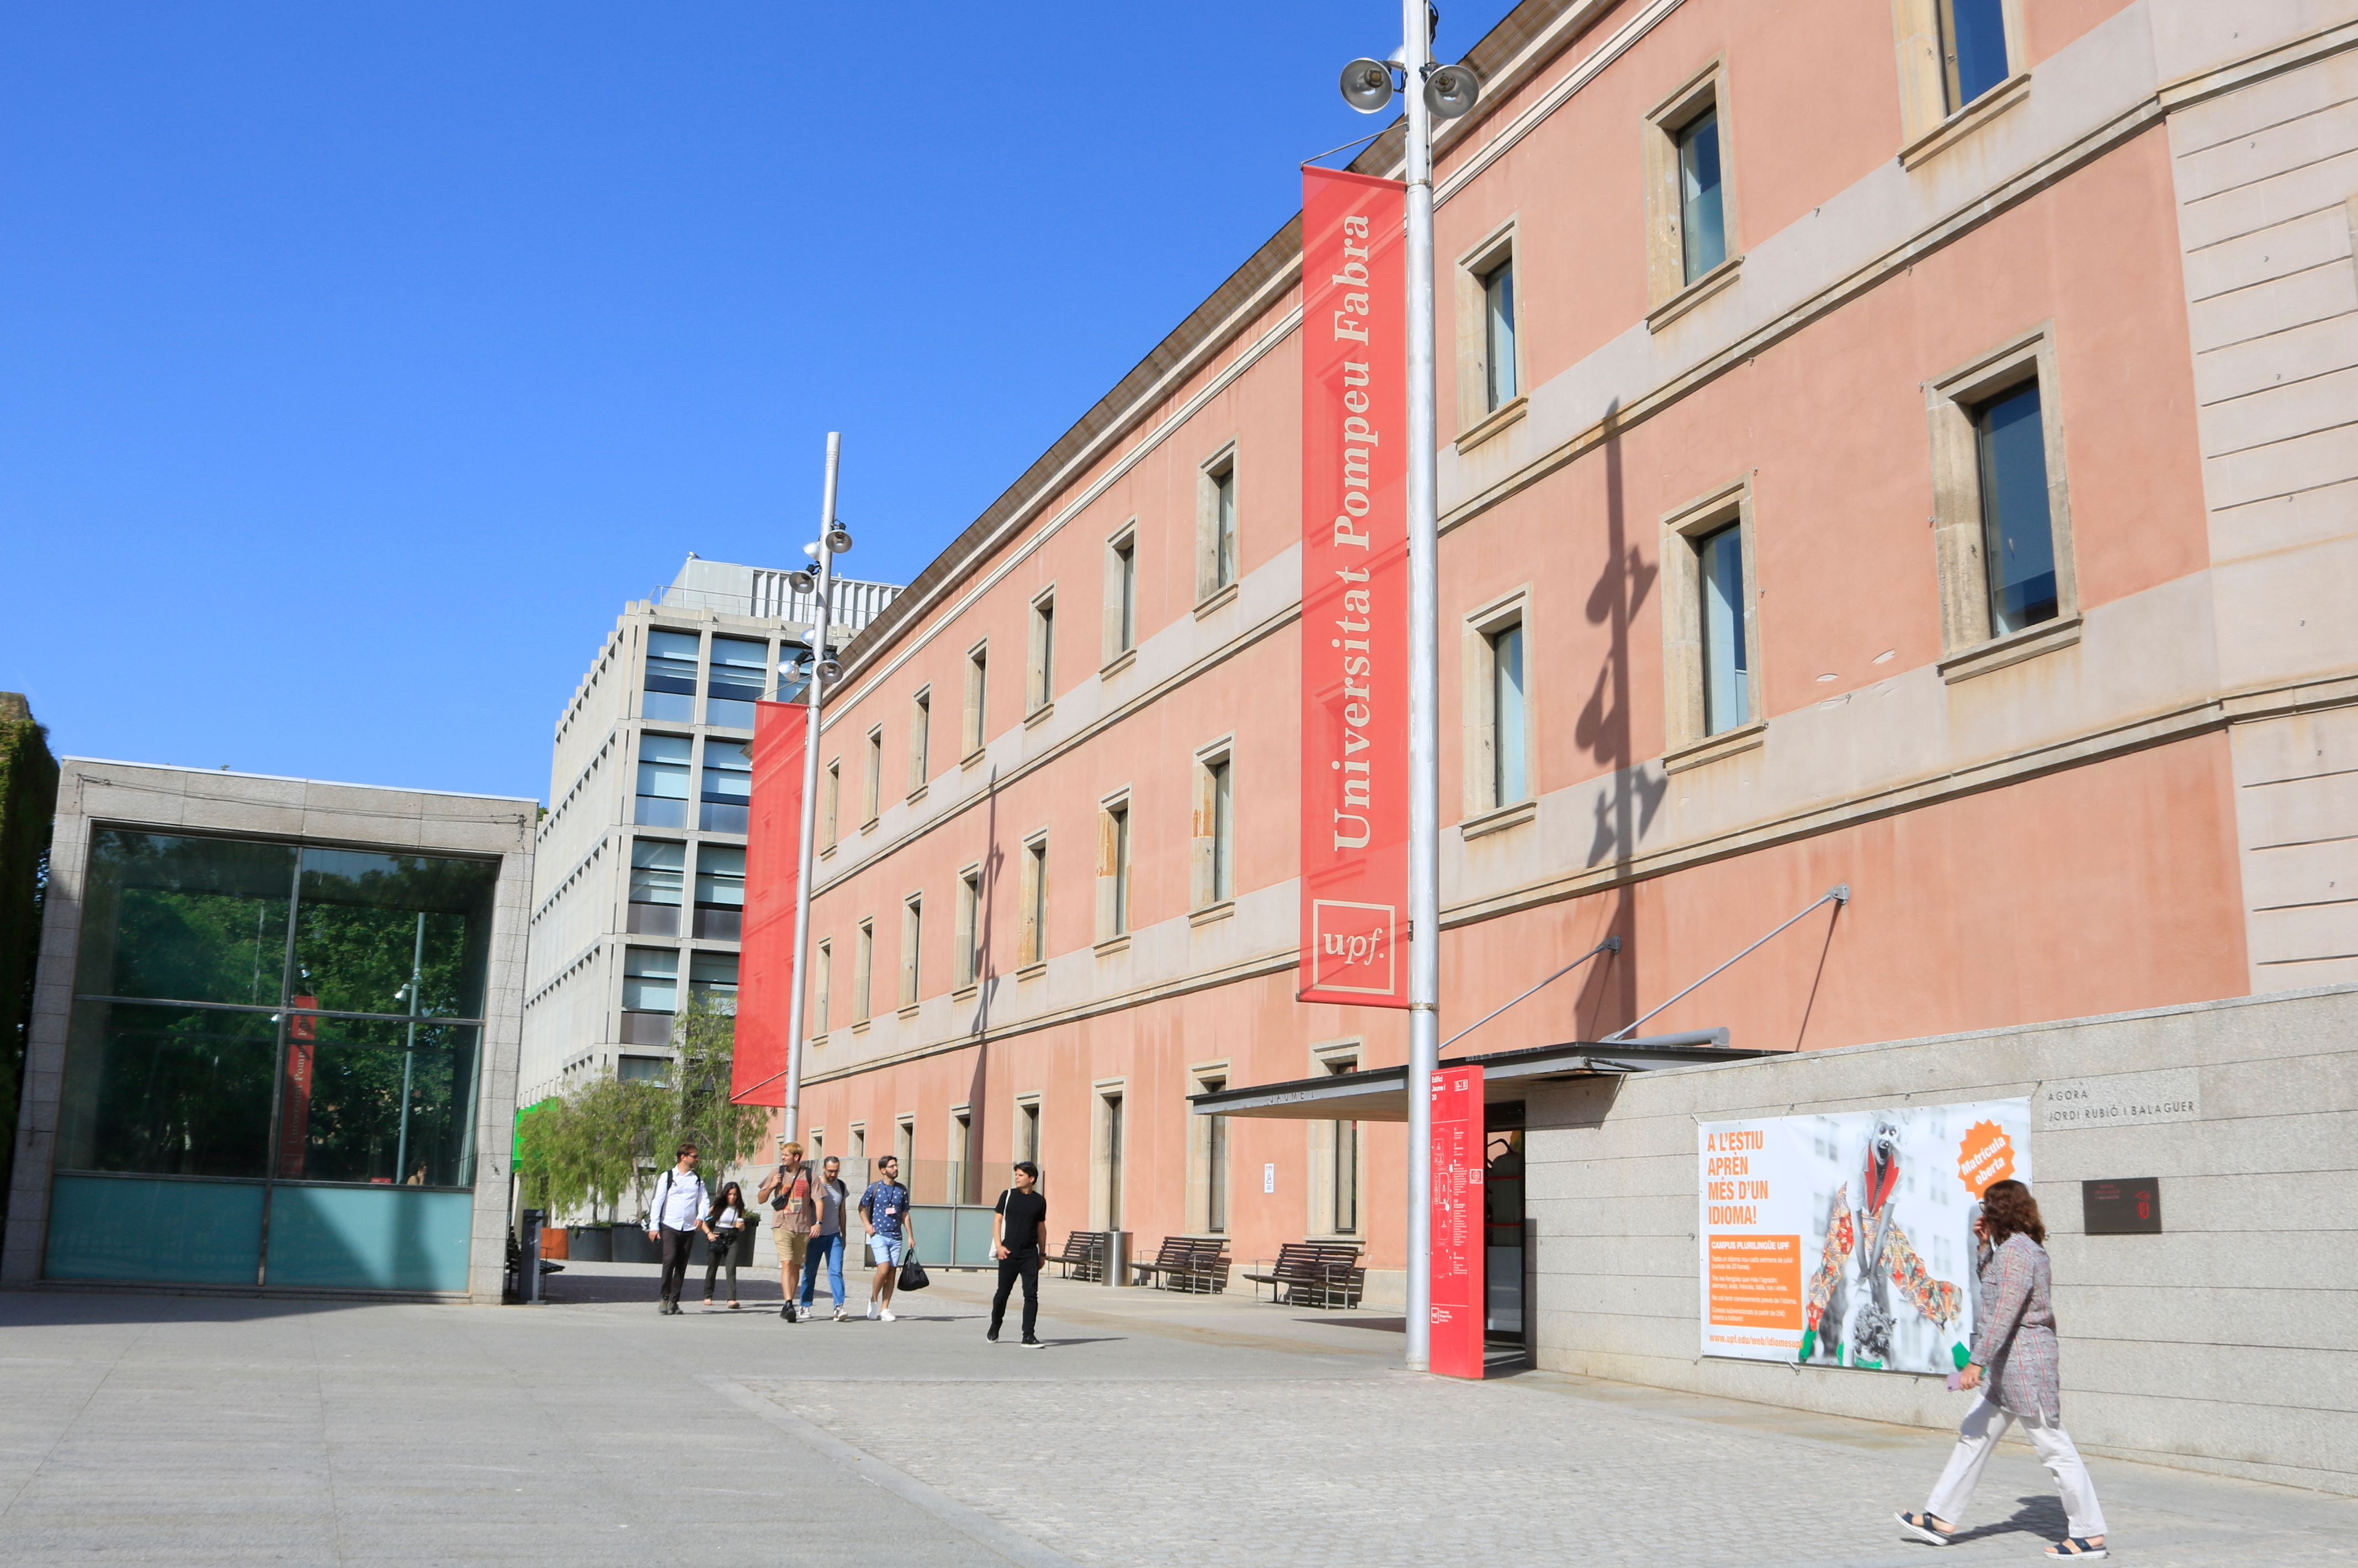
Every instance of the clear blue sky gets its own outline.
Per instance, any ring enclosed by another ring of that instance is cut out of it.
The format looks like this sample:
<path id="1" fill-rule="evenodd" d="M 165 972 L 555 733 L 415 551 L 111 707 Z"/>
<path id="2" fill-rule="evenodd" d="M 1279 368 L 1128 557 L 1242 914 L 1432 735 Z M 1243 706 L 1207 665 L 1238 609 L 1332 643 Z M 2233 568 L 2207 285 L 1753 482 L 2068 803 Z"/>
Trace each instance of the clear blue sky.
<path id="1" fill-rule="evenodd" d="M 784 564 L 815 525 L 824 432 L 846 432 L 841 510 L 860 535 L 851 574 L 905 582 L 1298 207 L 1298 160 L 1375 127 L 1336 97 L 1340 64 L 1399 43 L 1396 4 L 981 5 L 505 4 L 120 5 L 12 5 L 0 49 L 0 537 L 5 537 L 0 688 L 27 691 L 60 752 L 395 784 L 545 796 L 552 722 L 623 601 L 670 579 L 684 556 Z M 1509 5 L 1446 5 L 1438 52 L 1455 59 Z"/>

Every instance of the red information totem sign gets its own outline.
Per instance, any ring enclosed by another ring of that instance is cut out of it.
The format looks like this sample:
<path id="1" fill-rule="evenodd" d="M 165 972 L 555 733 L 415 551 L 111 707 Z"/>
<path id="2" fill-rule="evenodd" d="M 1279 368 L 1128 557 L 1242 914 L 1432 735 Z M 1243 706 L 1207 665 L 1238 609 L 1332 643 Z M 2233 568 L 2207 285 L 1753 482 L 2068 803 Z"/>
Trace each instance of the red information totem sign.
<path id="1" fill-rule="evenodd" d="M 1405 474 L 1406 401 L 1402 184 L 1345 172 L 1303 169 L 1303 386 L 1300 1000 L 1407 1007 L 1408 963 L 1399 949 L 1405 932 L 1408 877 L 1409 637 Z"/>
<path id="2" fill-rule="evenodd" d="M 1433 1073 L 1431 1079 L 1431 1216 L 1430 1368 L 1433 1373 L 1480 1379 L 1483 1376 L 1487 1303 L 1485 1227 L 1487 1132 L 1482 1067 L 1454 1065 Z"/>
<path id="3" fill-rule="evenodd" d="M 756 708 L 737 1019 L 735 1026 L 731 1099 L 740 1104 L 782 1106 L 788 1059 L 792 977 L 796 961 L 795 911 L 799 870 L 800 821 L 807 710 L 802 704 L 763 702 Z"/>

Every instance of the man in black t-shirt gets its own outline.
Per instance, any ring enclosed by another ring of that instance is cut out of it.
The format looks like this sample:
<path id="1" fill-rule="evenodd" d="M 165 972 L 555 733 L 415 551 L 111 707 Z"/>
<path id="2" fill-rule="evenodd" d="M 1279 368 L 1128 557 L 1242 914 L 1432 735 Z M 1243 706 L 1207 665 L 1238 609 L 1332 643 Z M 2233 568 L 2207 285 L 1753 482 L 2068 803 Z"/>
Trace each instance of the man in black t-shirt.
<path id="1" fill-rule="evenodd" d="M 999 1280 L 986 1339 L 997 1342 L 1012 1285 L 1020 1278 L 1023 1286 L 1022 1346 L 1033 1348 L 1044 1347 L 1036 1336 L 1038 1282 L 1046 1216 L 1045 1199 L 1036 1190 L 1038 1167 L 1025 1160 L 1013 1164 L 1013 1185 L 1003 1193 L 994 1210 L 994 1252 L 999 1260 Z"/>

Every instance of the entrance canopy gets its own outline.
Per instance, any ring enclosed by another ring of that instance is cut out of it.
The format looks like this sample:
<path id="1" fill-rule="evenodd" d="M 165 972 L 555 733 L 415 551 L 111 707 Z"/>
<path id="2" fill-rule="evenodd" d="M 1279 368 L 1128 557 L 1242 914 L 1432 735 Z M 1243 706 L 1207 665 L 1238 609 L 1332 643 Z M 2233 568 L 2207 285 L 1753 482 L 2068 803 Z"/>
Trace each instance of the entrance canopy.
<path id="1" fill-rule="evenodd" d="M 1590 1076 L 1617 1076 L 1677 1066 L 1733 1063 L 1780 1053 L 1704 1044 L 1631 1042 L 1569 1044 L 1444 1059 L 1440 1065 L 1477 1065 L 1483 1067 L 1486 1102 L 1522 1100 L 1535 1085 Z M 1403 1065 L 1230 1089 L 1190 1097 L 1195 1114 L 1309 1120 L 1408 1121 L 1408 1067 Z"/>

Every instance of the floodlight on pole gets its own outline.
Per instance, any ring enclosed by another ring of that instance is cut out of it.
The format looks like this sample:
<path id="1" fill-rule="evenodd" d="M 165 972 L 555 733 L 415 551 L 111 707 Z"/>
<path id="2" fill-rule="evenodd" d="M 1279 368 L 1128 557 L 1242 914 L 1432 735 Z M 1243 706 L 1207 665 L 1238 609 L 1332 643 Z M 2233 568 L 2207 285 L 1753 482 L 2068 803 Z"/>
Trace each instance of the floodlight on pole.
<path id="1" fill-rule="evenodd" d="M 1390 103 L 1394 95 L 1393 67 L 1388 62 L 1363 58 L 1352 61 L 1344 69 L 1340 81 L 1341 93 L 1351 108 L 1364 114 L 1379 113 Z"/>
<path id="2" fill-rule="evenodd" d="M 825 538 L 825 546 L 829 555 L 838 555 L 849 552 L 853 546 L 852 537 L 847 531 L 838 526 L 829 530 Z"/>
<path id="3" fill-rule="evenodd" d="M 1457 119 L 1475 107 L 1479 92 L 1479 81 L 1471 68 L 1461 63 L 1433 69 L 1425 79 L 1422 91 L 1424 103 L 1433 116 L 1444 120 Z"/>
<path id="4" fill-rule="evenodd" d="M 817 580 L 813 571 L 796 570 L 788 575 L 789 587 L 797 594 L 809 595 L 816 590 Z"/>

